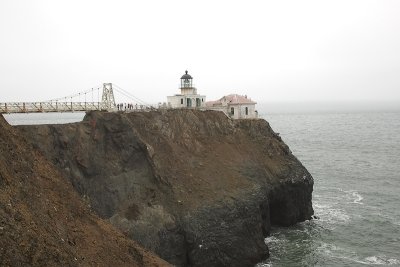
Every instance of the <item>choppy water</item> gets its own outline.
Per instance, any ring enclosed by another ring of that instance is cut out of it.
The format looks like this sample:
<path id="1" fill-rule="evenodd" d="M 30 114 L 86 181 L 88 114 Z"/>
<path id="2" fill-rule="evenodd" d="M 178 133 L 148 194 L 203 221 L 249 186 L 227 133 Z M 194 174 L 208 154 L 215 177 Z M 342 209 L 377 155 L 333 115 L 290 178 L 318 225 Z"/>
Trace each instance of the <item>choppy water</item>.
<path id="1" fill-rule="evenodd" d="M 271 254 L 271 258 L 257 266 L 379 266 L 400 266 L 400 112 L 371 112 L 358 113 L 288 114 L 264 115 L 275 131 L 280 133 L 283 139 L 311 173 L 315 180 L 313 198 L 314 213 L 321 219 L 305 222 L 289 228 L 274 228 L 270 237 L 266 238 Z M 5 118 L 12 124 L 66 123 L 81 120 L 83 116 L 82 112 L 72 114 L 48 114 L 10 115 Z"/>
<path id="2" fill-rule="evenodd" d="M 270 123 L 273 129 L 281 134 L 282 138 L 314 177 L 313 207 L 319 220 L 308 221 L 289 228 L 275 228 L 266 240 L 271 251 L 271 258 L 259 266 L 396 266 L 400 266 L 400 112 L 381 113 L 377 112 L 371 113 L 358 113 L 302 114 L 285 114 L 264 116 Z"/>

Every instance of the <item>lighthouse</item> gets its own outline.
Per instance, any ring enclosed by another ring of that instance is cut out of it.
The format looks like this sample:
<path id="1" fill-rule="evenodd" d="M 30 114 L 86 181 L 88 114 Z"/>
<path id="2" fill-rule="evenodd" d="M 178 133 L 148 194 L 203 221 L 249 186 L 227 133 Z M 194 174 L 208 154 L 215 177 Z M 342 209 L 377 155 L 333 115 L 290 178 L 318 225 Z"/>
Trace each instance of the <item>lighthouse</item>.
<path id="1" fill-rule="evenodd" d="M 185 74 L 183 74 L 180 79 L 180 89 L 181 93 L 173 96 L 167 96 L 168 107 L 173 108 L 198 108 L 205 107 L 206 97 L 205 95 L 199 95 L 196 89 L 193 84 L 193 78 L 186 69 Z"/>

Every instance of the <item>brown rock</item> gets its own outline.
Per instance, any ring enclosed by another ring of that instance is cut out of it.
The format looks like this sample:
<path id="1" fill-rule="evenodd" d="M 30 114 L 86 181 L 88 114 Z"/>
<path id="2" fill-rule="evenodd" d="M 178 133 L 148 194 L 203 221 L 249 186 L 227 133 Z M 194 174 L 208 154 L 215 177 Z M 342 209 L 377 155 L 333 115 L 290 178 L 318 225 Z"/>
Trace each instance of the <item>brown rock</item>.
<path id="1" fill-rule="evenodd" d="M 242 120 L 232 121 L 221 112 L 190 110 L 166 110 L 145 112 L 123 113 L 89 112 L 82 122 L 68 125 L 36 126 L 18 127 L 25 133 L 26 137 L 62 170 L 69 169 L 65 174 L 80 195 L 87 195 L 93 209 L 103 218 L 107 219 L 134 240 L 177 266 L 251 266 L 268 256 L 268 249 L 263 239 L 269 232 L 272 223 L 280 225 L 290 225 L 310 218 L 313 213 L 311 202 L 313 180 L 311 176 L 265 120 Z M 47 132 L 47 137 L 36 133 Z M 98 139 L 91 138 L 95 133 Z M 55 136 L 50 141 L 48 136 Z M 79 160 L 74 156 L 79 154 Z"/>
<path id="2" fill-rule="evenodd" d="M 128 239 L 106 222 L 95 215 L 87 208 L 68 180 L 60 174 L 59 170 L 45 158 L 19 134 L 18 130 L 8 125 L 0 115 L 0 249 L 0 266 L 169 266 L 169 264 L 139 246 L 133 241 Z M 60 144 L 65 148 L 68 141 L 64 140 Z M 48 139 L 48 134 L 41 137 Z"/>

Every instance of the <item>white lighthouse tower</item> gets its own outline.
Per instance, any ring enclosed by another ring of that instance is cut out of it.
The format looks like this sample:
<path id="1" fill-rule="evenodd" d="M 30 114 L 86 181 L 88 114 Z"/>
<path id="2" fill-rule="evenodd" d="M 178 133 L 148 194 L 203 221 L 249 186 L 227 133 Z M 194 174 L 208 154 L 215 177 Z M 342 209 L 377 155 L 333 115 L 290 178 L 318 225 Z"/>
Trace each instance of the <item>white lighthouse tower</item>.
<path id="1" fill-rule="evenodd" d="M 173 96 L 167 96 L 168 107 L 173 108 L 198 108 L 205 107 L 206 97 L 205 95 L 201 95 L 197 94 L 197 90 L 193 84 L 193 79 L 191 75 L 189 75 L 187 69 L 183 75 L 180 80 L 180 86 L 181 94 L 177 94 Z"/>

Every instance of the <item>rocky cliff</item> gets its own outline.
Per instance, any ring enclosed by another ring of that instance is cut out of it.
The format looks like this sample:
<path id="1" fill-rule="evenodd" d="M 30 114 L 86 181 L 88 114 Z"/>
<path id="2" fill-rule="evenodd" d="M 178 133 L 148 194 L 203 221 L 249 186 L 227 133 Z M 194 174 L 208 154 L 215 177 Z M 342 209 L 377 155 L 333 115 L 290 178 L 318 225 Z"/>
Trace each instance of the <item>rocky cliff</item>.
<path id="1" fill-rule="evenodd" d="M 242 120 L 232 121 L 221 112 L 189 110 L 166 110 L 162 111 L 123 113 L 89 112 L 81 123 L 60 125 L 22 126 L 18 127 L 32 143 L 70 179 L 74 187 L 90 204 L 93 210 L 140 244 L 153 251 L 169 262 L 178 266 L 252 266 L 268 256 L 268 249 L 264 241 L 272 224 L 287 226 L 309 219 L 313 212 L 311 201 L 313 185 L 312 177 L 273 130 L 265 120 Z"/>
<path id="2" fill-rule="evenodd" d="M 88 209 L 87 205 L 73 188 L 69 180 L 65 179 L 56 167 L 45 158 L 24 139 L 16 129 L 8 125 L 0 115 L 0 266 L 170 266 L 168 264 L 151 253 L 141 248 L 133 241 L 127 238 L 108 223 L 101 219 Z"/>

